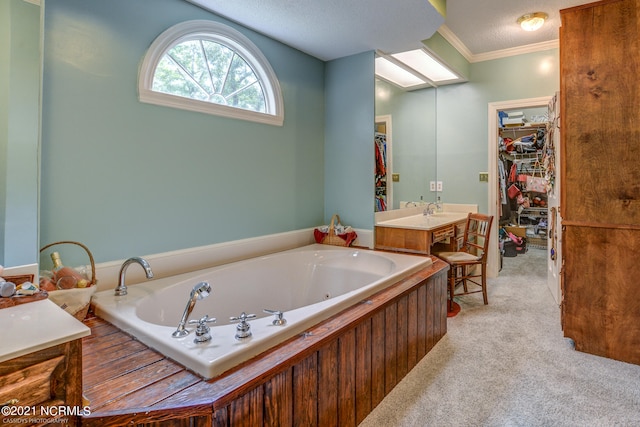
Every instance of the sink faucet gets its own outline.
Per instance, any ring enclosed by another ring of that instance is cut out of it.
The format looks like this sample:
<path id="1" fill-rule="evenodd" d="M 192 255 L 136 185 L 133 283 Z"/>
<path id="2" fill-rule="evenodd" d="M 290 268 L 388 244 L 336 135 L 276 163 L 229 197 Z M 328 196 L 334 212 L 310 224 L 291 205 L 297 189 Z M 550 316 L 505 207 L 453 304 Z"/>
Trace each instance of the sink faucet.
<path id="1" fill-rule="evenodd" d="M 426 216 L 434 215 L 435 211 L 434 207 L 437 207 L 436 203 L 430 202 L 426 207 L 423 213 Z"/>
<path id="2" fill-rule="evenodd" d="M 138 257 L 133 257 L 128 259 L 122 264 L 119 275 L 119 281 L 118 285 L 115 289 L 115 296 L 122 296 L 127 294 L 127 288 L 125 285 L 125 272 L 128 266 L 133 263 L 137 263 L 142 266 L 145 272 L 147 279 L 153 278 L 153 273 L 150 266 L 146 260 L 142 258 Z"/>
<path id="3" fill-rule="evenodd" d="M 201 282 L 196 284 L 192 290 L 188 301 L 184 311 L 182 317 L 176 330 L 172 333 L 172 337 L 177 338 L 183 337 L 189 334 L 190 331 L 185 329 L 185 325 L 187 324 L 188 318 L 192 311 L 195 305 L 197 300 L 201 300 L 205 298 L 209 295 L 211 291 L 211 287 L 209 283 L 205 282 Z"/>

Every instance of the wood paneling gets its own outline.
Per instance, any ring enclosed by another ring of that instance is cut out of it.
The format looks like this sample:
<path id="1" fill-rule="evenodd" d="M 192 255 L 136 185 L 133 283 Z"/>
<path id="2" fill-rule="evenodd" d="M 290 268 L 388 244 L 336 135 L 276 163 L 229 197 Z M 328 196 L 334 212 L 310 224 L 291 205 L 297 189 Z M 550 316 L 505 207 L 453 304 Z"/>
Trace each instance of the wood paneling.
<path id="1" fill-rule="evenodd" d="M 319 416 L 318 423 L 321 425 L 336 425 L 338 412 L 338 376 L 336 375 L 338 371 L 339 353 L 338 342 L 337 340 L 318 350 L 319 370 L 319 382 L 324 385 L 322 388 L 318 389 L 318 408 Z"/>
<path id="2" fill-rule="evenodd" d="M 640 87 L 637 80 L 640 73 L 639 33 L 640 9 L 636 0 L 595 3 L 590 7 L 565 10 L 562 14 L 561 69 L 561 134 L 563 150 L 562 160 L 564 169 L 562 177 L 563 217 L 570 221 L 610 224 L 640 224 L 640 169 L 637 164 L 640 157 Z"/>
<path id="3" fill-rule="evenodd" d="M 599 2 L 561 11 L 562 25 L 560 41 L 561 81 L 561 210 L 563 218 L 563 278 L 562 325 L 566 336 L 573 339 L 578 350 L 640 365 L 640 305 L 637 296 L 640 291 L 639 266 L 636 259 L 640 243 L 640 126 L 640 86 L 638 80 L 640 69 L 640 3 L 636 0 L 613 0 Z"/>
<path id="4" fill-rule="evenodd" d="M 372 344 L 372 326 L 373 318 L 363 322 L 357 327 L 356 336 L 356 364 L 355 368 L 356 378 L 356 424 L 358 424 L 369 414 L 372 409 L 372 355 L 373 351 Z"/>
<path id="5" fill-rule="evenodd" d="M 16 417 L 21 420 L 16 425 L 26 421 L 30 418 L 37 418 L 40 411 L 40 406 L 53 406 L 82 407 L 82 364 L 81 355 L 82 340 L 74 340 L 0 363 L 0 404 L 13 399 L 18 399 L 17 405 L 24 407 L 32 406 L 37 410 L 33 417 Z M 64 425 L 76 426 L 79 420 L 74 416 L 62 416 Z M 52 421 L 52 417 L 44 416 L 48 421 Z M 11 423 L 6 425 L 15 425 Z"/>
<path id="6" fill-rule="evenodd" d="M 377 249 L 390 250 L 400 250 L 406 252 L 422 254 L 429 254 L 431 244 L 430 232 L 421 230 L 406 229 L 398 228 L 375 226 L 375 246 Z"/>
<path id="7" fill-rule="evenodd" d="M 238 426 L 247 425 L 356 426 L 446 332 L 446 264 L 436 259 L 433 265 L 416 273 L 309 330 L 307 334 L 296 337 L 215 379 L 204 381 L 166 358 L 156 359 L 159 355 L 97 318 L 88 322 L 95 334 L 87 339 L 85 353 L 99 366 L 94 373 L 90 368 L 85 373 L 86 393 L 98 409 L 89 417 L 82 419 L 83 425 L 170 425 L 191 422 L 195 425 Z M 109 363 L 113 368 L 113 377 L 109 379 L 92 346 L 106 350 L 110 347 L 102 341 L 112 342 L 118 357 Z M 138 364 L 135 370 L 126 365 L 133 361 Z M 131 353 L 126 353 L 127 339 L 131 345 Z"/>
<path id="8" fill-rule="evenodd" d="M 568 257 L 565 263 L 565 277 L 563 313 L 565 334 L 573 339 L 577 350 L 625 361 L 631 363 L 640 364 L 640 298 L 638 298 L 639 287 L 636 278 L 640 277 L 640 264 L 635 256 L 628 255 L 640 253 L 640 230 L 633 230 L 598 228 L 572 226 L 566 228 L 563 246 L 565 250 L 580 253 L 581 257 Z"/>
<path id="9" fill-rule="evenodd" d="M 264 390 L 265 401 L 264 426 L 276 426 L 293 425 L 293 420 L 292 404 L 293 394 L 292 369 L 290 369 L 276 375 L 265 383 Z"/>

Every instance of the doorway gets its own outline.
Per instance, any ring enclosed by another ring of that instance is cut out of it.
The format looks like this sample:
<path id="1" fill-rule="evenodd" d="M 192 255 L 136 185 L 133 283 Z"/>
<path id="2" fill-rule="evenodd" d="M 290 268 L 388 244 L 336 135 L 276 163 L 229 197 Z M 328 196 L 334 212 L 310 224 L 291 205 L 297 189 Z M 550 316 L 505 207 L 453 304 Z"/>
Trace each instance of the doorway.
<path id="1" fill-rule="evenodd" d="M 499 205 L 500 201 L 498 190 L 499 186 L 498 178 L 498 115 L 499 111 L 530 108 L 547 107 L 552 98 L 551 96 L 498 102 L 488 104 L 488 161 L 489 169 L 488 214 L 494 216 L 494 222 L 496 225 L 492 230 L 488 249 L 487 272 L 488 277 L 498 277 L 500 266 L 500 256 L 498 240 L 498 236 L 499 230 L 498 221 L 500 209 Z"/>
<path id="2" fill-rule="evenodd" d="M 375 117 L 375 134 L 374 138 L 376 158 L 375 159 L 376 166 L 375 167 L 375 212 L 384 211 L 393 209 L 392 150 L 392 122 L 391 115 L 383 115 Z"/>

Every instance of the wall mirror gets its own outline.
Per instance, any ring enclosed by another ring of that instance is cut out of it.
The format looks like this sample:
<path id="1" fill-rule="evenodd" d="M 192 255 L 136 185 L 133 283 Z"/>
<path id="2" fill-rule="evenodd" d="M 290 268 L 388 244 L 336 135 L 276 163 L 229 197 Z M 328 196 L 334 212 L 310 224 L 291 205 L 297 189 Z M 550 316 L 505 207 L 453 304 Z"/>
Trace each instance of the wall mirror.
<path id="1" fill-rule="evenodd" d="M 41 53 L 40 6 L 24 0 L 9 0 L 0 2 L 0 58 L 0 104 L 0 128 L 3 133 L 0 144 L 0 264 L 9 267 L 36 264 L 38 259 L 38 184 L 39 176 L 38 167 L 41 65 Z"/>
<path id="2" fill-rule="evenodd" d="M 437 164 L 436 160 L 437 152 L 437 128 L 436 124 L 437 88 L 432 87 L 410 91 L 404 91 L 393 85 L 381 80 L 376 79 L 375 109 L 377 117 L 385 116 L 390 117 L 392 122 L 391 135 L 391 171 L 387 175 L 387 186 L 392 186 L 392 203 L 387 204 L 387 210 L 397 209 L 410 202 L 435 202 L 437 198 L 437 189 L 432 189 L 430 184 L 437 181 Z M 392 174 L 397 176 L 397 182 L 392 179 Z"/>

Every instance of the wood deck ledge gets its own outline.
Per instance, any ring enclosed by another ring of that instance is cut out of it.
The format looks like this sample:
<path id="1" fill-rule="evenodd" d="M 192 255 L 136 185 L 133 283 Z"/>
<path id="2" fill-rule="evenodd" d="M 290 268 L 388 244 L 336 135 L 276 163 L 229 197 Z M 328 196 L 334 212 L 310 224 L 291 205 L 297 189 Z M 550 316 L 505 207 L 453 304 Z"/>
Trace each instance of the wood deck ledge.
<path id="1" fill-rule="evenodd" d="M 182 412 L 185 417 L 204 416 L 211 417 L 212 412 L 222 408 L 253 389 L 256 385 L 285 368 L 298 363 L 364 318 L 370 317 L 393 299 L 408 293 L 417 284 L 432 276 L 448 269 L 447 264 L 434 257 L 434 263 L 368 298 L 369 304 L 357 304 L 309 329 L 310 334 L 298 335 L 211 380 L 206 380 L 137 340 L 104 320 L 91 315 L 84 323 L 93 330 L 90 336 L 83 338 L 83 394 L 90 401 L 91 415 L 82 418 L 82 426 L 105 426 L 132 423 L 147 423 L 179 418 Z"/>

